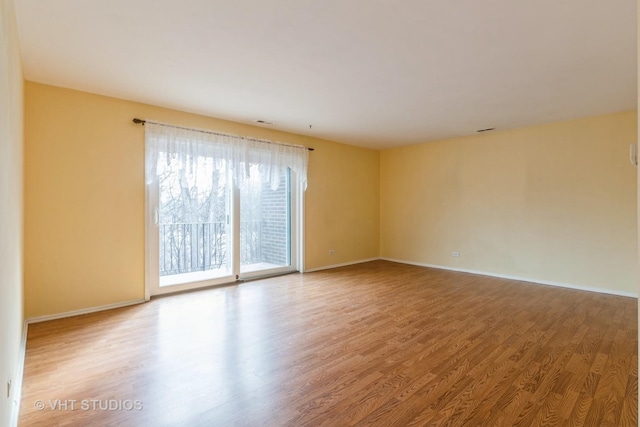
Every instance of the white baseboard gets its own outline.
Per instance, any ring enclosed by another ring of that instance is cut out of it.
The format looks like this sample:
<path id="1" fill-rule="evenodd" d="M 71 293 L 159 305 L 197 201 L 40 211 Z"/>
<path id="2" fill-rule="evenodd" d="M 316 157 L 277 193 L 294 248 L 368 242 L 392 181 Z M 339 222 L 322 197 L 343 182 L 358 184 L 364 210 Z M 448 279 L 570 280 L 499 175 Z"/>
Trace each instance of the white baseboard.
<path id="1" fill-rule="evenodd" d="M 313 272 L 325 270 L 337 268 L 352 265 L 359 264 L 374 261 L 382 259 L 378 257 L 374 257 L 376 258 L 372 258 L 337 264 L 336 264 L 325 266 L 309 269 L 304 271 L 304 273 L 308 273 Z"/>
<path id="2" fill-rule="evenodd" d="M 415 262 L 391 258 L 381 257 L 381 260 L 424 267 L 474 274 L 506 279 L 544 285 L 566 288 L 585 291 L 607 294 L 627 297 L 638 298 L 638 295 L 635 293 L 598 288 L 589 287 L 558 282 L 535 279 L 530 278 L 506 275 L 482 271 L 463 269 L 439 265 Z"/>
<path id="3" fill-rule="evenodd" d="M 141 304 L 147 302 L 143 299 L 137 300 L 118 303 L 94 307 L 72 311 L 51 315 L 40 316 L 32 318 L 27 319 L 26 322 L 30 324 L 53 320 L 75 316 L 93 313 L 108 310 L 125 307 L 133 305 Z"/>

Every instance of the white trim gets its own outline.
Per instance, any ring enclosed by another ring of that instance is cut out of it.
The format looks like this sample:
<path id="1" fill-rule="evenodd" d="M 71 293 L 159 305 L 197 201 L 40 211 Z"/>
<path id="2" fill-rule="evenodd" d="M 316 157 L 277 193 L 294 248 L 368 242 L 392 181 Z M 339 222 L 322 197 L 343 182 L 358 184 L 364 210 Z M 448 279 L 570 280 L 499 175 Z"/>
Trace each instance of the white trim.
<path id="1" fill-rule="evenodd" d="M 290 265 L 287 266 L 271 268 L 267 269 L 263 269 L 240 274 L 238 281 L 247 281 L 276 276 L 298 272 L 298 270 Z"/>
<path id="2" fill-rule="evenodd" d="M 227 235 L 227 248 L 231 248 L 231 268 L 234 282 L 238 280 L 240 276 L 241 260 L 241 198 L 241 191 L 239 187 L 239 183 L 234 179 L 231 169 L 229 167 L 228 172 L 228 180 L 227 182 L 231 184 L 230 197 L 231 195 L 230 210 L 229 214 L 232 222 L 230 224 L 231 233 Z"/>
<path id="3" fill-rule="evenodd" d="M 222 277 L 210 279 L 187 282 L 180 284 L 158 287 L 158 290 L 153 292 L 152 298 L 158 296 L 162 296 L 200 289 L 204 289 L 217 286 L 228 285 L 236 283 L 237 281 L 233 275 L 228 275 Z"/>
<path id="4" fill-rule="evenodd" d="M 145 301 L 149 301 L 153 292 L 159 287 L 159 262 L 158 255 L 152 256 L 154 250 L 159 251 L 159 236 L 158 225 L 155 221 L 156 214 L 159 207 L 159 183 L 156 178 L 151 184 L 145 185 L 145 274 L 144 297 Z"/>
<path id="5" fill-rule="evenodd" d="M 143 299 L 138 300 L 130 301 L 125 302 L 93 307 L 61 313 L 58 314 L 41 316 L 27 319 L 25 322 L 29 324 L 38 323 L 46 321 L 93 313 L 103 311 L 135 305 L 147 302 Z"/>
<path id="6" fill-rule="evenodd" d="M 258 275 L 247 276 L 243 278 L 241 277 L 235 284 L 239 285 L 243 283 L 259 280 L 272 278 L 295 273 L 299 273 L 299 271 L 294 269 L 286 268 L 279 268 L 281 269 L 260 270 Z"/>
<path id="7" fill-rule="evenodd" d="M 354 261 L 337 264 L 308 269 L 304 272 L 307 273 L 331 269 L 347 266 L 364 263 L 379 260 L 382 258 L 376 257 L 372 258 Z"/>
<path id="8" fill-rule="evenodd" d="M 13 402 L 9 424 L 9 426 L 14 427 L 18 426 L 22 387 L 24 368 L 26 353 L 26 347 L 28 328 L 28 323 L 25 319 L 23 323 L 21 342 L 19 351 L 17 371 L 15 377 L 15 382 L 12 386 Z"/>
<path id="9" fill-rule="evenodd" d="M 298 234 L 297 239 L 297 266 L 299 272 L 304 273 L 305 271 L 305 204 L 305 194 L 306 190 L 304 185 L 296 173 L 296 179 L 298 187 L 296 194 L 297 201 L 296 210 L 297 223 L 296 225 Z"/>
<path id="10" fill-rule="evenodd" d="M 495 273 L 444 266 L 396 259 L 383 257 L 379 259 L 387 261 L 424 267 L 474 274 L 506 279 L 531 283 L 572 289 L 620 296 L 638 298 L 637 294 L 630 292 L 619 291 L 601 288 L 596 288 L 584 286 L 551 281 L 542 280 L 516 276 L 506 275 Z"/>

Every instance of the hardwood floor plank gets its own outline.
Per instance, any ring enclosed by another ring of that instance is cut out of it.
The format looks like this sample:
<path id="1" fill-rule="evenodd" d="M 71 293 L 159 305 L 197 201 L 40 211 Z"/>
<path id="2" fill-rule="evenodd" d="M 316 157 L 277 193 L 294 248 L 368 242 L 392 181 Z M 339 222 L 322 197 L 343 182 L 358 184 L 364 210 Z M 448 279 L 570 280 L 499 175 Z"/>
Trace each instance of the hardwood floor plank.
<path id="1" fill-rule="evenodd" d="M 594 399 L 586 394 L 580 393 L 577 399 L 571 414 L 565 423 L 566 426 L 575 427 L 581 426 L 585 425 L 585 421 L 593 400 Z"/>
<path id="2" fill-rule="evenodd" d="M 623 405 L 620 417 L 620 426 L 634 426 L 638 425 L 638 402 L 636 398 L 624 397 Z"/>
<path id="3" fill-rule="evenodd" d="M 638 425 L 637 299 L 633 299 L 379 261 L 302 275 L 296 274 L 165 297 L 141 305 L 29 325 L 19 425 L 210 426 L 318 426 L 323 425 L 428 426 L 555 426 Z M 140 402 L 141 407 L 126 409 L 122 405 Z M 101 409 L 101 403 L 120 405 L 112 409 Z M 85 402 L 99 406 L 83 408 Z M 42 400 L 44 408 L 35 407 Z"/>

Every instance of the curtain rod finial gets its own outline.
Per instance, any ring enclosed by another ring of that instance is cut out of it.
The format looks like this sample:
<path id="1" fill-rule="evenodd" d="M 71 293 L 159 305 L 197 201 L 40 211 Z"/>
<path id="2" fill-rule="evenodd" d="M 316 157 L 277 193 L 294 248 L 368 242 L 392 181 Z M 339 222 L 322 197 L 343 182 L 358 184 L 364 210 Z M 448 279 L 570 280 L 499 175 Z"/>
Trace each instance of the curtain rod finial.
<path id="1" fill-rule="evenodd" d="M 131 121 L 136 124 L 140 124 L 144 125 L 146 121 L 141 119 L 135 118 Z"/>

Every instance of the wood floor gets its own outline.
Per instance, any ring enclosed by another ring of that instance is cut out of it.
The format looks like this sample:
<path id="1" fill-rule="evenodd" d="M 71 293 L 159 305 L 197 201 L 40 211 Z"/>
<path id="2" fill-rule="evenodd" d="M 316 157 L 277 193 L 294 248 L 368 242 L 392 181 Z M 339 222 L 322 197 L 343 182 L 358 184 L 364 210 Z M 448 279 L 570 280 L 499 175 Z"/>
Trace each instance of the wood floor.
<path id="1" fill-rule="evenodd" d="M 637 426 L 637 299 L 632 299 L 378 261 L 354 266 L 303 275 L 297 274 L 157 299 L 147 304 L 29 326 L 20 419 L 20 426 L 234 426 L 344 426 L 348 425 L 413 426 Z"/>

